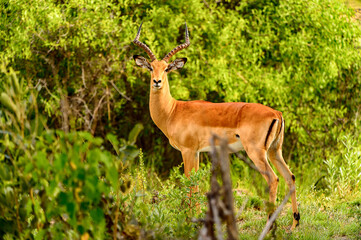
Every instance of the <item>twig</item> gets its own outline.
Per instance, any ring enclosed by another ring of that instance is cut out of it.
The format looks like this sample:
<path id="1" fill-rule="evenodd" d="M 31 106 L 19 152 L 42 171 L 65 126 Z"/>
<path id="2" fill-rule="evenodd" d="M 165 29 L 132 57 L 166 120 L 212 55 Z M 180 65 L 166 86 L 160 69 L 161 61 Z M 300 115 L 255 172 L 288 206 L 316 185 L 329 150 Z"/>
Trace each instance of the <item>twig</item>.
<path id="1" fill-rule="evenodd" d="M 32 86 L 28 86 L 29 89 L 37 89 L 38 85 L 40 84 L 42 80 L 40 79 L 39 78 L 37 83 L 33 88 Z M 29 85 L 30 85 L 30 84 L 29 83 Z"/>
<path id="2" fill-rule="evenodd" d="M 116 240 L 117 239 L 117 235 L 118 219 L 119 215 L 120 199 L 120 195 L 119 186 L 117 189 L 117 197 L 116 206 L 115 219 L 113 229 L 113 240 Z"/>
<path id="3" fill-rule="evenodd" d="M 106 94 L 102 96 L 98 103 L 93 112 L 93 118 L 91 119 L 90 126 L 92 126 L 91 128 L 92 130 L 92 134 L 94 134 L 95 129 L 93 129 L 93 124 L 94 120 L 97 118 L 97 114 L 99 109 L 102 104 L 102 102 L 104 99 L 108 94 L 107 92 Z"/>
<path id="4" fill-rule="evenodd" d="M 266 235 L 270 229 L 273 223 L 276 219 L 283 208 L 284 206 L 287 202 L 291 195 L 295 190 L 295 187 L 293 187 L 288 193 L 285 197 L 282 202 L 276 210 L 271 216 L 269 220 L 265 226 L 261 234 L 258 239 L 259 240 L 263 240 Z"/>
<path id="5" fill-rule="evenodd" d="M 244 210 L 249 200 L 249 198 L 247 198 L 242 204 L 241 208 L 239 210 L 235 219 L 238 219 Z"/>
<path id="6" fill-rule="evenodd" d="M 214 221 L 216 226 L 217 234 L 217 238 L 218 240 L 222 240 L 223 239 L 222 232 L 221 223 L 219 217 L 218 209 L 216 205 L 216 198 L 215 200 L 214 198 L 210 200 L 211 208 L 213 213 Z"/>
<path id="7" fill-rule="evenodd" d="M 108 86 L 109 85 L 106 85 L 107 97 L 107 105 L 108 115 L 108 119 L 109 123 L 111 120 L 111 116 L 110 103 L 110 97 L 109 99 L 110 92 Z"/>
<path id="8" fill-rule="evenodd" d="M 67 94 L 60 91 L 61 93 L 61 97 L 60 104 L 62 115 L 62 130 L 65 132 L 69 132 L 69 111 L 70 111 L 69 107 L 68 96 Z"/>
<path id="9" fill-rule="evenodd" d="M 56 100 L 57 101 L 59 101 L 59 98 L 51 92 L 47 86 L 46 80 L 42 79 L 39 79 L 39 82 L 42 83 L 42 87 L 44 87 L 50 96 Z M 37 83 L 36 88 L 38 85 Z"/>
<path id="10" fill-rule="evenodd" d="M 120 91 L 117 87 L 113 82 L 114 81 L 110 81 L 110 82 L 115 89 L 116 89 L 119 94 L 127 100 L 132 102 L 132 100 Z"/>
<path id="11" fill-rule="evenodd" d="M 220 146 L 221 146 L 220 153 L 220 160 L 219 164 L 220 164 L 221 175 L 223 183 L 224 194 L 224 202 L 220 201 L 220 206 L 224 205 L 225 209 L 223 212 L 226 219 L 225 219 L 227 223 L 227 227 L 228 239 L 232 240 L 233 239 L 238 239 L 237 228 L 234 213 L 234 204 L 232 188 L 232 184 L 230 174 L 230 167 L 228 147 L 228 140 L 225 136 L 225 138 L 221 139 Z"/>
<path id="12" fill-rule="evenodd" d="M 82 75 L 81 75 L 84 87 L 87 88 L 85 80 L 84 66 L 83 63 L 81 67 L 82 73 Z"/>
<path id="13" fill-rule="evenodd" d="M 208 225 L 208 233 L 210 238 L 214 240 L 213 226 L 212 228 L 213 223 L 216 224 L 217 239 L 223 239 L 223 234 L 221 225 L 221 220 L 226 222 L 228 239 L 232 240 L 238 238 L 237 228 L 234 215 L 234 208 L 232 186 L 230 175 L 229 157 L 228 156 L 229 152 L 227 146 L 228 146 L 228 142 L 227 138 L 221 138 L 213 134 L 210 140 L 212 161 L 211 178 L 211 191 L 208 196 L 209 200 L 209 213 L 208 211 L 205 227 Z M 220 175 L 223 183 L 221 187 L 217 180 L 217 175 Z M 219 140 L 220 147 L 218 151 L 214 140 Z"/>
<path id="14" fill-rule="evenodd" d="M 15 192 L 14 196 L 15 196 L 16 213 L 16 219 L 18 230 L 21 234 L 22 232 L 22 228 L 20 222 L 19 207 L 20 209 L 19 203 L 17 191 L 15 189 L 14 193 Z M 39 224 L 36 225 L 39 226 Z M 38 229 L 39 231 L 39 228 Z"/>
<path id="15" fill-rule="evenodd" d="M 203 0 L 204 3 L 207 8 L 210 9 L 210 8 L 209 4 L 205 1 L 207 0 Z"/>

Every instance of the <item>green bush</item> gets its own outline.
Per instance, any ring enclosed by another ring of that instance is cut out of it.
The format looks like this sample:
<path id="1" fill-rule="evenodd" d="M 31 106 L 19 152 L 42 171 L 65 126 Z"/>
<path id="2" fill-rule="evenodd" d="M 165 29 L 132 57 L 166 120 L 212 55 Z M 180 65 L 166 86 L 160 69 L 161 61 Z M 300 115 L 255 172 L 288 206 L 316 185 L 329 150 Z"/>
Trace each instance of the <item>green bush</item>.
<path id="1" fill-rule="evenodd" d="M 188 187 L 202 182 L 203 193 L 207 188 L 204 171 L 189 180 L 170 169 L 182 161 L 179 152 L 171 148 L 166 138 L 152 122 L 148 113 L 149 73 L 136 68 L 131 56 L 135 54 L 147 55 L 132 43 L 139 25 L 143 21 L 141 41 L 147 43 L 159 59 L 184 40 L 184 22 L 187 21 L 190 33 L 191 45 L 176 56 L 189 58 L 185 68 L 169 76 L 171 91 L 175 99 L 186 100 L 202 99 L 215 102 L 232 101 L 259 102 L 283 112 L 286 122 L 284 148 L 284 155 L 296 177 L 297 185 L 304 191 L 316 185 L 316 191 L 350 195 L 359 193 L 359 170 L 360 114 L 360 23 L 353 19 L 354 12 L 338 0 L 287 1 L 283 0 L 211 1 L 184 0 L 180 2 L 147 0 L 131 1 L 86 1 L 82 0 L 50 1 L 0 0 L 0 7 L 0 159 L 0 211 L 1 237 L 14 238 L 78 238 L 82 237 L 107 238 L 114 234 L 137 238 L 142 235 L 179 238 L 196 235 L 195 224 L 187 219 L 188 210 L 183 206 Z M 244 164 L 233 160 L 232 179 L 238 184 L 259 192 L 266 184 L 259 174 L 249 170 Z M 255 197 L 247 206 L 262 206 L 260 199 Z M 136 158 L 139 152 L 137 146 L 141 146 L 146 157 Z M 154 171 L 155 180 L 153 184 L 148 171 Z M 158 204 L 151 203 L 153 198 L 160 200 Z M 280 183 L 280 191 L 286 188 Z M 169 178 L 164 184 L 163 177 Z"/>
<path id="2" fill-rule="evenodd" d="M 37 87 L 41 112 L 49 116 L 47 125 L 65 130 L 86 130 L 104 138 L 108 131 L 125 138 L 137 121 L 146 126 L 138 141 L 155 167 L 166 169 L 180 161 L 180 154 L 171 149 L 162 133 L 150 122 L 149 114 L 143 114 L 148 105 L 149 74 L 136 68 L 131 56 L 135 54 L 146 54 L 131 42 L 141 21 L 145 22 L 140 40 L 149 45 L 159 59 L 184 39 L 184 24 L 186 20 L 190 30 L 191 46 L 177 55 L 189 57 L 185 69 L 170 75 L 171 91 L 175 98 L 184 100 L 203 99 L 217 102 L 224 101 L 241 101 L 262 103 L 282 111 L 286 120 L 285 156 L 299 175 L 307 172 L 305 179 L 309 182 L 309 176 L 320 175 L 314 164 L 322 166 L 324 160 L 329 158 L 340 132 L 351 134 L 356 132 L 352 122 L 359 111 L 361 82 L 359 77 L 360 57 L 359 51 L 360 39 L 360 29 L 358 24 L 352 20 L 353 11 L 337 0 L 308 1 L 254 0 L 238 2 L 223 1 L 213 2 L 189 0 L 175 3 L 154 1 L 123 2 L 111 1 L 35 1 L 30 6 L 25 0 L 9 1 L 3 0 L 1 7 L 0 35 L 5 39 L 0 45 L 1 61 L 6 61 L 24 78 L 25 84 Z M 159 155 L 166 159 L 173 159 L 176 161 L 160 161 Z"/>
<path id="3" fill-rule="evenodd" d="M 339 140 L 342 146 L 341 150 L 341 154 L 339 156 L 335 156 L 325 161 L 327 168 L 327 172 L 325 176 L 327 186 L 332 194 L 336 194 L 341 198 L 350 196 L 361 191 L 361 150 L 359 142 L 350 136 L 345 136 Z"/>
<path id="4" fill-rule="evenodd" d="M 54 132 L 49 131 L 37 137 L 36 145 L 25 153 L 14 156 L 10 155 L 15 149 L 5 143 L 9 137 L 5 137 L 4 146 L 9 154 L 8 158 L 0 160 L 0 220 L 2 227 L 0 231 L 0 237 L 14 238 L 61 239 L 67 238 L 72 239 L 87 235 L 93 238 L 100 239 L 108 238 L 116 231 L 121 232 L 128 227 L 131 216 L 128 207 L 119 205 L 126 197 L 120 192 L 127 192 L 131 185 L 131 178 L 125 169 L 126 163 L 118 157 L 104 150 L 101 138 L 95 138 L 86 132 L 70 133 L 66 134 L 60 131 Z"/>
<path id="5" fill-rule="evenodd" d="M 203 166 L 197 173 L 192 172 L 190 178 L 187 178 L 180 169 L 181 165 L 172 169 L 169 179 L 165 181 L 161 181 L 154 172 L 149 174 L 147 184 L 149 188 L 145 191 L 141 188 L 135 189 L 132 198 L 134 198 L 134 214 L 139 226 L 143 229 L 144 233 L 143 238 L 168 239 L 182 239 L 195 238 L 202 224 L 196 220 L 203 217 L 204 213 L 207 209 L 207 201 L 206 197 L 203 193 L 209 190 L 210 165 Z M 199 186 L 200 192 L 194 193 L 189 197 L 191 187 Z M 142 185 L 138 184 L 139 188 Z"/>
<path id="6" fill-rule="evenodd" d="M 58 131 L 56 132 L 46 132 L 42 135 L 37 137 L 37 142 L 28 153 L 32 155 L 31 157 L 21 154 L 14 158 L 4 159 L 0 162 L 0 193 L 1 215 L 0 219 L 2 227 L 0 233 L 1 237 L 8 236 L 26 238 L 30 237 L 59 239 L 70 238 L 78 238 L 84 234 L 88 234 L 97 239 L 103 239 L 110 230 L 106 226 L 112 223 L 106 221 L 114 221 L 116 211 L 113 204 L 115 192 L 119 191 L 121 184 L 130 184 L 119 180 L 119 174 L 123 172 L 121 160 L 110 153 L 101 149 L 102 139 L 92 137 L 89 133 L 83 132 L 65 134 Z M 7 148 L 11 152 L 15 149 Z"/>
<path id="7" fill-rule="evenodd" d="M 126 206 L 120 207 L 120 203 L 126 198 L 120 192 L 127 192 L 131 185 L 131 179 L 126 167 L 138 154 L 137 148 L 133 145 L 142 127 L 138 125 L 130 132 L 128 140 L 119 141 L 114 135 L 108 134 L 107 138 L 114 147 L 114 154 L 104 149 L 104 140 L 87 132 L 76 132 L 66 133 L 62 131 L 46 130 L 46 125 L 42 125 L 41 116 L 37 111 L 36 97 L 30 88 L 24 88 L 13 70 L 7 71 L 3 69 L 4 78 L 7 82 L 3 86 L 5 91 L 1 91 L 0 124 L 0 238 L 11 239 L 71 239 L 89 236 L 96 239 L 103 239 L 122 231 L 127 228 L 131 216 Z"/>

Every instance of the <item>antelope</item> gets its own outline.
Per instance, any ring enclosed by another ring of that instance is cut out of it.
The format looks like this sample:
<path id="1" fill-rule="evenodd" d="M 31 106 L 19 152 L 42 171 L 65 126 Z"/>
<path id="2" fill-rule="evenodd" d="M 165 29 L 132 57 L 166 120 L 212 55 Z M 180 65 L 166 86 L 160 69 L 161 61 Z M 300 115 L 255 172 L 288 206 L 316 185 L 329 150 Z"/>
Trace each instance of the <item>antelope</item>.
<path id="1" fill-rule="evenodd" d="M 267 159 L 271 161 L 278 171 L 285 179 L 289 189 L 295 189 L 295 178 L 282 157 L 282 147 L 284 136 L 284 121 L 282 113 L 264 105 L 256 103 L 233 102 L 227 103 L 213 103 L 199 100 L 193 101 L 178 101 L 171 96 L 168 79 L 168 74 L 172 71 L 183 68 L 188 58 L 179 58 L 168 64 L 171 57 L 183 49 L 187 48 L 190 44 L 188 28 L 185 23 L 185 43 L 173 48 L 162 60 L 158 60 L 147 45 L 139 41 L 142 23 L 133 42 L 145 51 L 150 58 L 150 62 L 145 58 L 139 55 L 134 55 L 133 57 L 137 66 L 148 69 L 151 73 L 150 86 L 150 95 L 149 106 L 151 118 L 159 129 L 163 132 L 168 139 L 171 146 L 180 151 L 183 159 L 185 174 L 188 178 L 192 169 L 199 170 L 199 152 L 210 152 L 210 137 L 214 134 L 227 136 L 230 148 L 236 152 L 244 150 L 268 183 L 270 194 L 269 199 L 271 203 L 275 204 L 279 179 L 271 167 Z M 296 193 L 294 190 L 291 195 L 293 215 L 293 223 L 291 229 L 293 229 L 299 224 L 300 216 L 297 205 Z"/>

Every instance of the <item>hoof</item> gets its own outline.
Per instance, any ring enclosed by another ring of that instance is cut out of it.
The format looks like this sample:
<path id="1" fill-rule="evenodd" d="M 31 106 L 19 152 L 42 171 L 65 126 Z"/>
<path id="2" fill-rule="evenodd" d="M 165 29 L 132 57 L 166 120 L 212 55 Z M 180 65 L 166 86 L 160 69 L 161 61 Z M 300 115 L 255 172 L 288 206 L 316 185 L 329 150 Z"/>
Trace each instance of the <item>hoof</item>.
<path id="1" fill-rule="evenodd" d="M 300 215 L 299 213 L 294 213 L 294 216 L 293 223 L 290 230 L 292 231 L 299 225 Z"/>

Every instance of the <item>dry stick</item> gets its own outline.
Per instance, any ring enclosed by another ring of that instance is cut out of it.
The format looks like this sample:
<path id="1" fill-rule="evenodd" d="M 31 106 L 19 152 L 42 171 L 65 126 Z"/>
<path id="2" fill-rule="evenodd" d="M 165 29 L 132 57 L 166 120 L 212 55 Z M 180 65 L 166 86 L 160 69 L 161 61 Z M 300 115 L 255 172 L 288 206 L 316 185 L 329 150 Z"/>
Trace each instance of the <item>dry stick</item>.
<path id="1" fill-rule="evenodd" d="M 211 192 L 212 194 L 209 199 L 209 208 L 211 216 L 213 216 L 216 227 L 217 235 L 217 239 L 223 239 L 222 233 L 221 224 L 219 220 L 219 215 L 217 207 L 215 203 L 217 198 L 218 198 L 218 194 L 220 187 L 217 180 L 217 175 L 216 177 L 217 172 L 216 170 L 219 164 L 219 160 L 217 154 L 216 148 L 214 143 L 215 137 L 210 138 L 211 148 L 212 165 L 211 174 Z M 214 196 L 212 199 L 212 195 Z M 212 234 L 213 236 L 213 233 L 209 233 Z M 210 230 L 209 228 L 208 231 Z"/>
<path id="2" fill-rule="evenodd" d="M 237 218 L 240 217 L 246 206 L 249 200 L 249 198 L 247 198 L 242 204 L 242 205 L 238 212 L 236 217 L 235 218 L 235 219 L 239 219 Z"/>
<path id="3" fill-rule="evenodd" d="M 229 147 L 228 148 L 227 140 L 225 140 L 216 135 L 212 135 L 212 137 L 210 140 L 212 149 L 211 156 L 213 160 L 212 173 L 212 181 L 214 178 L 216 182 L 215 170 L 216 166 L 220 166 L 222 173 L 222 179 L 224 182 L 223 175 L 225 169 L 226 171 L 227 167 L 223 162 L 227 164 L 226 157 L 223 157 L 228 154 L 227 150 L 231 151 L 236 153 L 237 157 L 243 161 L 253 169 L 263 174 L 269 175 L 269 173 L 261 171 L 255 166 L 245 157 L 234 151 Z M 294 186 L 288 193 L 285 197 L 282 202 L 276 210 L 272 215 L 267 223 L 258 239 L 263 240 L 266 235 L 270 229 L 272 225 L 287 202 L 291 195 L 295 190 Z M 214 216 L 216 224 L 218 235 L 218 239 L 222 239 L 220 229 L 221 227 L 219 221 L 218 214 L 218 210 L 215 205 L 215 198 L 210 200 L 211 205 L 210 207 L 212 211 L 217 216 Z M 221 141 L 220 145 L 221 149 L 220 155 L 224 158 L 219 160 L 217 156 L 216 148 L 215 143 L 215 138 Z M 227 187 L 227 193 L 233 193 Z M 229 237 L 233 236 L 233 234 L 229 232 Z M 229 163 L 228 161 L 228 169 L 229 171 Z"/>
<path id="4" fill-rule="evenodd" d="M 117 238 L 117 233 L 118 219 L 119 215 L 120 199 L 120 195 L 119 186 L 117 189 L 117 195 L 116 208 L 114 224 L 113 229 L 113 240 L 116 240 Z"/>
<path id="5" fill-rule="evenodd" d="M 109 99 L 110 92 L 108 86 L 109 85 L 106 85 L 107 99 L 107 105 L 108 115 L 108 119 L 109 123 L 111 121 L 111 117 L 110 104 L 110 97 Z"/>
<path id="6" fill-rule="evenodd" d="M 238 237 L 237 228 L 235 219 L 234 214 L 234 205 L 232 189 L 232 184 L 230 175 L 230 171 L 229 154 L 227 147 L 228 147 L 228 142 L 227 138 L 222 138 L 220 144 L 220 163 L 219 161 L 224 191 L 224 198 L 226 211 L 224 211 L 226 216 L 227 225 L 228 239 L 237 239 Z"/>
<path id="7" fill-rule="evenodd" d="M 204 3 L 207 8 L 210 9 L 210 8 L 209 4 L 205 1 L 207 0 L 203 0 Z"/>
<path id="8" fill-rule="evenodd" d="M 91 118 L 93 118 L 93 114 L 92 113 L 88 107 L 87 104 L 82 98 L 78 97 L 74 97 L 74 100 L 76 100 L 83 103 L 84 105 L 85 111 L 87 115 L 86 114 L 84 118 L 83 116 L 84 121 L 87 126 L 87 128 L 90 132 L 91 130 L 91 120 L 87 119 L 89 118 L 88 116 L 89 114 Z"/>
<path id="9" fill-rule="evenodd" d="M 216 199 L 212 199 L 211 198 L 210 203 L 214 218 L 214 221 L 216 225 L 217 235 L 217 240 L 223 240 L 221 224 L 219 217 L 218 209 L 216 205 Z"/>
<path id="10" fill-rule="evenodd" d="M 260 236 L 259 235 L 259 240 L 265 239 L 264 238 L 270 229 L 272 225 L 277 218 L 283 207 L 287 202 L 291 195 L 295 190 L 294 186 L 288 193 L 280 205 L 276 210 L 271 216 L 269 220 L 263 230 Z M 252 164 L 247 158 L 243 156 L 238 153 L 236 153 L 237 157 L 238 157 L 252 168 L 260 172 L 261 173 L 267 174 L 269 177 L 269 173 L 260 171 L 257 167 Z M 232 151 L 232 150 L 230 147 L 229 149 Z"/>
<path id="11" fill-rule="evenodd" d="M 106 92 L 106 94 L 102 96 L 98 103 L 93 112 L 93 117 L 90 122 L 91 130 L 92 134 L 94 134 L 95 130 L 96 129 L 93 130 L 94 127 L 95 129 L 95 125 L 93 127 L 93 123 L 95 119 L 96 121 L 98 111 L 102 103 L 102 102 L 104 99 L 108 94 Z"/>
<path id="12" fill-rule="evenodd" d="M 216 239 L 214 233 L 214 229 L 213 222 L 214 224 L 213 218 L 213 214 L 211 200 L 215 195 L 216 197 L 216 193 L 211 190 L 211 192 L 207 193 L 208 202 L 208 211 L 206 214 L 205 219 L 198 219 L 195 221 L 202 221 L 204 224 L 202 228 L 199 233 L 198 240 L 212 240 Z M 212 183 L 211 184 L 211 188 L 213 188 Z M 213 176 L 214 175 L 210 176 L 213 177 Z M 193 222 L 195 222 L 194 219 Z"/>
<path id="13" fill-rule="evenodd" d="M 61 93 L 61 99 L 60 103 L 62 115 L 62 130 L 65 132 L 69 132 L 69 105 L 67 97 L 68 97 L 67 94 Z"/>
<path id="14" fill-rule="evenodd" d="M 81 68 L 82 72 L 82 76 L 81 76 L 83 83 L 84 87 L 87 88 L 85 80 L 85 76 L 84 65 L 82 64 Z"/>
<path id="15" fill-rule="evenodd" d="M 127 100 L 129 101 L 133 101 L 132 100 L 119 90 L 115 84 L 114 85 L 113 81 L 110 81 L 110 82 L 115 89 L 116 89 L 119 94 Z"/>
<path id="16" fill-rule="evenodd" d="M 218 209 L 220 207 L 223 217 L 227 224 L 227 228 L 228 238 L 232 240 L 238 238 L 237 228 L 234 215 L 234 207 L 232 189 L 232 185 L 230 175 L 230 170 L 228 154 L 228 140 L 225 138 L 221 138 L 213 134 L 210 140 L 212 151 L 211 150 L 212 162 L 212 176 L 211 181 L 212 193 L 216 195 L 216 199 L 210 199 L 210 204 L 214 201 L 218 202 L 218 206 L 214 206 L 214 204 L 211 204 L 212 209 L 214 214 L 218 213 Z M 216 168 L 219 168 L 218 172 L 220 173 L 222 179 L 223 185 L 223 192 L 224 202 L 219 200 L 219 188 L 216 190 L 214 186 L 219 186 L 217 179 L 217 173 Z M 214 216 L 215 221 L 217 230 L 218 240 L 222 235 L 220 223 L 218 225 L 216 216 Z M 215 142 L 217 138 L 220 142 L 220 150 L 217 155 L 217 152 Z M 218 207 L 216 210 L 215 207 Z"/>
<path id="17" fill-rule="evenodd" d="M 259 240 L 263 240 L 266 235 L 270 229 L 273 223 L 276 219 L 283 208 L 284 206 L 287 202 L 291 195 L 295 190 L 295 187 L 291 188 L 287 195 L 285 197 L 280 205 L 276 210 L 271 216 L 271 217 L 267 223 L 258 239 Z"/>
<path id="18" fill-rule="evenodd" d="M 19 207 L 19 202 L 17 197 L 18 197 L 17 191 L 15 189 L 15 195 L 14 193 L 16 200 L 15 198 L 16 212 L 16 216 L 17 226 L 20 233 L 22 233 L 22 228 L 20 224 L 19 217 L 20 219 L 19 211 L 20 205 Z M 39 223 L 37 223 L 37 227 L 38 231 L 40 229 L 39 227 Z"/>
<path id="19" fill-rule="evenodd" d="M 213 223 L 214 221 L 212 220 L 210 202 L 211 198 L 208 193 L 209 209 L 209 213 L 206 214 L 205 219 L 193 219 L 192 222 L 203 222 L 204 225 L 203 226 L 199 232 L 198 239 L 199 240 L 211 240 L 216 239 L 214 235 Z"/>

